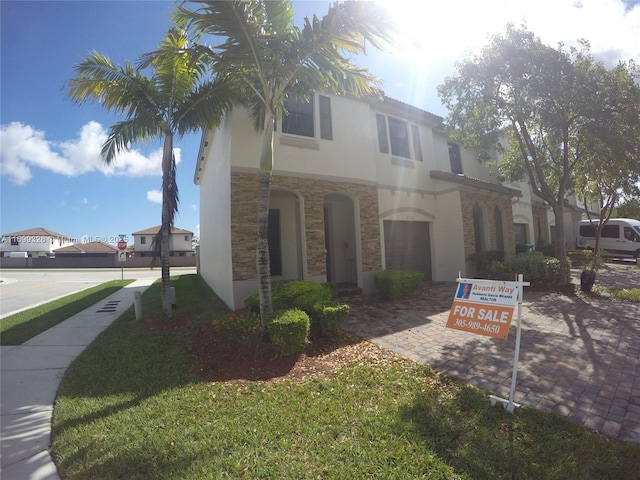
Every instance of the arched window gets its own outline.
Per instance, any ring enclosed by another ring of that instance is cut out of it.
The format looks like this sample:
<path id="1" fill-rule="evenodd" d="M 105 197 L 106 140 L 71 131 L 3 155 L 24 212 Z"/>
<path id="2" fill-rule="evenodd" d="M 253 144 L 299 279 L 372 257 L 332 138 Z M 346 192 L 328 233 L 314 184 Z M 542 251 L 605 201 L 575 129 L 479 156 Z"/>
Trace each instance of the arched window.
<path id="1" fill-rule="evenodd" d="M 477 203 L 475 203 L 473 209 L 473 225 L 474 229 L 475 251 L 480 252 L 484 250 L 484 233 L 482 213 L 482 207 Z"/>
<path id="2" fill-rule="evenodd" d="M 496 249 L 500 251 L 504 251 L 504 235 L 502 218 L 502 214 L 500 209 L 496 206 L 494 209 L 494 216 L 496 236 Z"/>

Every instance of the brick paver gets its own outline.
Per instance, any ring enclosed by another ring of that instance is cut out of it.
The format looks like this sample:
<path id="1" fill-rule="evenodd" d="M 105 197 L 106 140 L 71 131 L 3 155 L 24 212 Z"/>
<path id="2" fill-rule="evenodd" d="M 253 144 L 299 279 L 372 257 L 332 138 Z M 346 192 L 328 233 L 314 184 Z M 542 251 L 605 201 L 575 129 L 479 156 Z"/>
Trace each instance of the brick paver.
<path id="1" fill-rule="evenodd" d="M 525 288 L 522 315 L 522 330 L 519 367 L 514 401 L 530 407 L 555 413 L 611 437 L 640 444 L 640 304 L 611 301 L 581 294 L 571 296 Z M 501 397 L 508 398 L 514 357 L 516 324 L 514 317 L 509 336 L 505 341 L 449 329 L 445 326 L 456 285 L 452 283 L 426 283 L 418 294 L 407 300 L 392 302 L 356 299 L 350 302 L 352 308 L 346 329 L 372 342 L 417 362 L 429 365 L 439 371 L 482 388 Z M 640 272 L 636 267 L 620 267 L 599 274 L 597 284 L 640 288 Z"/>

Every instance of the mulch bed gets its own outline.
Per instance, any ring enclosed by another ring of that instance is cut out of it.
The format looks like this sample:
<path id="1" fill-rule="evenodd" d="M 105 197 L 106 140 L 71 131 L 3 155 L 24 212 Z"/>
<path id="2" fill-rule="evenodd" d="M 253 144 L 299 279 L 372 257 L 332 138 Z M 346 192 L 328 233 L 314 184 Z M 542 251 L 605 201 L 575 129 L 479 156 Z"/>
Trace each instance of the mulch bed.
<path id="1" fill-rule="evenodd" d="M 220 334 L 213 325 L 206 325 L 197 330 L 192 339 L 191 347 L 192 361 L 192 374 L 202 381 L 213 382 L 227 382 L 241 380 L 271 382 L 286 380 L 303 380 L 311 378 L 331 378 L 344 364 L 365 360 L 383 360 L 393 358 L 395 355 L 344 331 L 337 339 L 314 338 L 303 354 L 291 356 L 277 356 L 273 351 L 270 344 L 260 333 L 249 336 L 247 340 L 241 343 Z"/>

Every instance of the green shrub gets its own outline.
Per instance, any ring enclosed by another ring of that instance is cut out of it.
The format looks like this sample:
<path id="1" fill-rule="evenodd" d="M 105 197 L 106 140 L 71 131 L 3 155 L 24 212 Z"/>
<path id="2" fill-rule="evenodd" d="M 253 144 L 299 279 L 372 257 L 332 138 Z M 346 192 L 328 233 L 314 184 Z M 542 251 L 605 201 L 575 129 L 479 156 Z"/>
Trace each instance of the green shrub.
<path id="1" fill-rule="evenodd" d="M 244 305 L 251 314 L 260 317 L 260 312 L 259 293 L 257 292 L 247 297 L 244 301 Z"/>
<path id="2" fill-rule="evenodd" d="M 380 296 L 384 300 L 397 299 L 405 297 L 413 293 L 424 279 L 424 275 L 422 272 L 412 271 L 385 270 L 375 274 L 374 279 L 375 286 Z"/>
<path id="3" fill-rule="evenodd" d="M 502 280 L 509 281 L 514 280 L 515 276 L 511 263 L 500 261 L 495 261 L 491 264 L 487 278 L 495 280 Z"/>
<path id="4" fill-rule="evenodd" d="M 272 288 L 272 300 L 273 310 L 276 311 L 298 308 L 303 310 L 310 315 L 313 313 L 313 305 L 319 301 L 331 300 L 334 296 L 330 286 L 327 284 L 321 284 L 311 281 L 295 281 L 284 284 L 278 285 Z M 259 316 L 260 312 L 259 297 L 258 291 L 245 299 L 244 303 L 247 309 L 253 314 Z"/>
<path id="5" fill-rule="evenodd" d="M 336 337 L 340 335 L 341 330 L 341 326 L 348 317 L 350 309 L 349 305 L 343 304 L 337 305 L 330 302 L 319 302 L 314 305 L 314 313 L 311 319 L 311 328 L 326 337 Z"/>
<path id="6" fill-rule="evenodd" d="M 487 278 L 490 272 L 492 263 L 497 262 L 495 261 L 502 262 L 504 261 L 505 252 L 501 250 L 493 250 L 487 251 L 476 252 L 468 256 L 468 258 L 474 265 L 477 277 Z"/>
<path id="7" fill-rule="evenodd" d="M 517 255 L 512 264 L 512 272 L 524 275 L 524 280 L 534 284 L 557 285 L 563 279 L 567 282 L 569 282 L 571 263 L 568 258 L 563 265 L 558 259 L 551 257 L 547 257 L 539 252 L 531 252 Z"/>
<path id="8" fill-rule="evenodd" d="M 538 251 L 542 253 L 546 256 L 553 257 L 555 256 L 555 245 L 551 244 L 542 244 L 536 246 L 536 251 Z"/>
<path id="9" fill-rule="evenodd" d="M 241 312 L 234 312 L 216 319 L 213 322 L 216 329 L 227 335 L 234 341 L 241 343 L 245 341 L 250 334 L 260 331 L 261 325 L 259 315 L 252 314 L 249 310 Z"/>
<path id="10" fill-rule="evenodd" d="M 332 294 L 329 289 L 322 287 L 323 288 L 308 292 L 294 299 L 293 304 L 288 306 L 289 308 L 293 307 L 302 310 L 311 317 L 315 314 L 315 304 L 330 302 L 332 298 Z"/>
<path id="11" fill-rule="evenodd" d="M 308 315 L 300 309 L 291 309 L 274 313 L 268 323 L 267 328 L 272 345 L 276 354 L 286 356 L 303 352 L 309 342 L 310 320 Z"/>

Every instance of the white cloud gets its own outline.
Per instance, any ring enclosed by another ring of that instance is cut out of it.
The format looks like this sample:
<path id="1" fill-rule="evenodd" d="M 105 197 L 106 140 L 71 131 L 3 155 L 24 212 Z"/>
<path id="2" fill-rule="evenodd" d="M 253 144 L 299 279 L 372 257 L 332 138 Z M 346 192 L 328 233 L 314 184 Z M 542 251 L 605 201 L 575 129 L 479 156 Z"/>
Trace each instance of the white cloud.
<path id="1" fill-rule="evenodd" d="M 499 0 L 452 0 L 437 3 L 414 0 L 376 0 L 386 5 L 390 13 L 401 26 L 403 34 L 411 37 L 412 41 L 405 41 L 395 52 L 381 53 L 372 50 L 360 61 L 375 75 L 381 78 L 386 95 L 443 116 L 448 115 L 437 94 L 437 88 L 447 76 L 455 75 L 455 64 L 480 51 L 491 35 L 504 33 L 507 24 L 524 25 L 546 44 L 556 48 L 560 41 L 567 47 L 576 46 L 579 39 L 585 39 L 590 43 L 592 55 L 610 67 L 620 60 L 640 59 L 640 2 L 616 0 Z"/>
<path id="2" fill-rule="evenodd" d="M 404 48 L 404 53 L 421 59 L 427 66 L 442 59 L 461 60 L 465 55 L 473 52 L 486 43 L 488 35 L 504 32 L 506 24 L 525 25 L 546 43 L 555 47 L 559 41 L 569 45 L 575 45 L 578 39 L 583 38 L 590 42 L 594 56 L 621 59 L 640 58 L 640 3 L 636 2 L 632 5 L 621 0 L 487 0 L 480 2 L 476 0 L 453 0 L 438 3 L 436 7 L 432 2 L 420 2 L 413 0 L 378 0 L 388 6 L 391 13 L 402 26 L 405 33 L 409 35 L 422 47 L 419 52 L 410 53 Z M 454 23 L 445 20 L 455 19 Z"/>
<path id="3" fill-rule="evenodd" d="M 147 200 L 148 200 L 155 203 L 162 204 L 162 192 L 159 190 L 151 190 L 147 192 Z"/>
<path id="4" fill-rule="evenodd" d="M 136 177 L 145 176 L 161 176 L 162 149 L 158 149 L 146 155 L 134 149 L 119 154 L 111 165 L 107 166 L 101 161 L 100 154 L 102 144 L 107 140 L 108 132 L 97 122 L 92 121 L 81 127 L 76 138 L 59 142 L 47 140 L 44 131 L 38 130 L 31 126 L 16 122 L 0 126 L 0 169 L 2 175 L 7 175 L 13 183 L 20 185 L 26 184 L 32 177 L 32 168 L 38 168 L 66 176 L 76 176 L 96 171 L 108 175 Z M 181 162 L 180 149 L 175 149 L 176 163 Z"/>
<path id="5" fill-rule="evenodd" d="M 87 198 L 86 197 L 82 199 L 80 203 L 84 205 L 90 204 L 89 203 L 89 202 Z"/>

